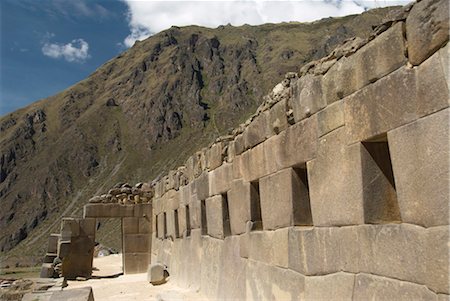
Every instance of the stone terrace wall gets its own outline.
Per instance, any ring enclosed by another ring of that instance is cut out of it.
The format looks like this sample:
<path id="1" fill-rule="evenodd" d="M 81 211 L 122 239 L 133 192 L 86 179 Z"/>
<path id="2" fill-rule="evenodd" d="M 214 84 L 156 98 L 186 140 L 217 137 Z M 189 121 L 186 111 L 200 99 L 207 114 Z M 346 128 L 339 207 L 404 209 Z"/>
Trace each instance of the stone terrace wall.
<path id="1" fill-rule="evenodd" d="M 326 57 L 303 68 L 299 74 L 288 74 L 285 81 L 277 86 L 251 119 L 228 136 L 219 138 L 211 147 L 201 150 L 188 159 L 185 165 L 171 172 L 156 184 L 153 205 L 152 261 L 167 265 L 172 280 L 184 287 L 196 288 L 212 299 L 298 300 L 341 299 L 449 300 L 449 92 L 448 1 L 424 1 L 406 7 L 376 30 L 369 41 L 353 39 Z"/>

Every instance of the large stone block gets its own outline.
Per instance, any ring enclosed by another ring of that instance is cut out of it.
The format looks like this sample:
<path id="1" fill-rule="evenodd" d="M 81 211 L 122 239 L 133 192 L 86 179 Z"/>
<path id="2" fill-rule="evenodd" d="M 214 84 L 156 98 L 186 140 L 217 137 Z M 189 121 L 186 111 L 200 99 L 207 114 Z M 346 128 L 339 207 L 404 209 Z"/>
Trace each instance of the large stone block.
<path id="1" fill-rule="evenodd" d="M 328 104 L 343 98 L 390 73 L 405 64 L 406 60 L 405 53 L 405 45 L 403 35 L 403 23 L 399 22 L 370 42 L 358 50 L 356 53 L 349 57 L 343 57 L 324 75 L 322 82 L 322 87 L 325 99 Z"/>
<path id="2" fill-rule="evenodd" d="M 48 253 L 57 253 L 58 241 L 59 243 L 60 238 L 60 234 L 50 234 L 48 239 L 47 252 Z"/>
<path id="3" fill-rule="evenodd" d="M 289 300 L 291 301 L 304 299 L 305 285 L 305 277 L 302 275 L 288 269 L 271 266 L 260 262 L 249 260 L 247 265 L 246 274 L 246 300 Z"/>
<path id="4" fill-rule="evenodd" d="M 414 65 L 418 65 L 426 59 L 449 40 L 449 2 L 446 0 L 427 0 L 416 3 L 411 10 L 406 21 L 406 31 L 408 43 L 408 53 L 410 62 Z"/>
<path id="5" fill-rule="evenodd" d="M 261 179 L 259 185 L 260 189 L 261 209 L 263 228 L 266 230 L 276 229 L 293 225 L 306 225 L 311 224 L 311 211 L 309 201 L 309 195 L 307 185 L 304 181 L 306 179 L 301 179 L 294 169 L 289 168 L 265 177 Z"/>
<path id="6" fill-rule="evenodd" d="M 305 277 L 305 300 L 313 301 L 318 300 L 353 300 L 353 295 L 355 276 L 356 275 L 342 272 L 337 273 L 323 276 L 313 276 Z M 369 300 L 368 298 L 363 300 Z"/>
<path id="7" fill-rule="evenodd" d="M 362 224 L 364 223 L 363 190 L 362 186 L 360 145 L 346 146 L 346 137 L 344 128 L 339 128 L 320 139 L 318 154 L 316 159 L 308 162 L 307 166 L 311 204 L 312 217 L 314 225 L 319 226 Z"/>
<path id="8" fill-rule="evenodd" d="M 276 135 L 287 128 L 289 126 L 288 124 L 286 112 L 287 112 L 287 101 L 284 99 L 275 104 L 268 112 L 269 116 L 268 125 L 268 131 L 269 135 Z"/>
<path id="9" fill-rule="evenodd" d="M 161 239 L 165 239 L 167 231 L 167 228 L 166 213 L 161 213 L 156 216 L 157 233 L 157 237 Z"/>
<path id="10" fill-rule="evenodd" d="M 150 253 L 125 253 L 127 254 L 123 254 L 123 260 L 124 268 L 123 266 L 124 274 L 127 274 L 146 273 L 150 262 Z"/>
<path id="11" fill-rule="evenodd" d="M 154 285 L 158 285 L 162 284 L 166 282 L 167 273 L 164 265 L 159 263 L 155 263 L 157 264 L 152 264 L 148 266 L 147 277 L 147 281 L 153 284 Z"/>
<path id="12" fill-rule="evenodd" d="M 63 239 L 66 239 L 71 237 L 75 237 L 79 236 L 80 232 L 79 221 L 73 218 L 63 218 L 61 222 L 61 235 Z"/>
<path id="13" fill-rule="evenodd" d="M 197 229 L 202 227 L 202 210 L 201 201 L 199 200 L 193 200 L 189 205 L 190 220 L 191 228 L 193 229 Z"/>
<path id="14" fill-rule="evenodd" d="M 407 224 L 388 224 L 384 225 L 366 225 L 341 228 L 340 238 L 342 265 L 342 270 L 354 273 L 364 272 L 426 285 L 429 282 L 437 276 L 429 278 L 426 272 L 427 267 L 429 263 L 427 259 L 426 230 L 418 226 Z"/>
<path id="15" fill-rule="evenodd" d="M 426 251 L 426 263 L 425 274 L 426 286 L 438 293 L 450 294 L 450 276 L 449 272 L 450 262 L 449 258 L 450 254 L 450 226 L 440 226 L 427 229 L 426 234 L 425 243 L 423 247 Z"/>
<path id="16" fill-rule="evenodd" d="M 368 274 L 359 274 L 354 277 L 356 277 L 353 300 L 402 300 L 406 301 L 413 300 L 436 300 L 438 296 L 422 285 L 402 281 Z"/>
<path id="17" fill-rule="evenodd" d="M 215 238 L 224 239 L 224 237 L 230 235 L 230 224 L 227 198 L 222 195 L 217 195 L 206 199 L 206 212 L 207 230 L 207 234 Z"/>
<path id="18" fill-rule="evenodd" d="M 228 163 L 224 163 L 223 165 L 208 174 L 209 180 L 208 179 L 209 187 L 209 195 L 213 195 L 225 193 L 230 189 L 230 185 L 233 179 L 233 173 L 232 164 Z M 199 199 L 202 199 L 199 194 L 197 190 L 197 195 Z"/>
<path id="19" fill-rule="evenodd" d="M 70 241 L 59 241 L 57 251 L 58 257 L 62 258 L 66 257 L 70 253 L 71 243 Z"/>
<path id="20" fill-rule="evenodd" d="M 133 218 L 122 218 L 122 232 L 124 235 L 127 234 L 138 234 L 139 232 L 139 219 L 137 218 L 131 217 Z"/>
<path id="21" fill-rule="evenodd" d="M 262 113 L 257 117 L 255 118 L 245 130 L 243 134 L 244 136 L 244 143 L 245 149 L 249 149 L 262 142 L 271 135 L 268 132 L 268 114 Z"/>
<path id="22" fill-rule="evenodd" d="M 150 203 L 146 204 L 139 204 L 131 205 L 131 206 L 133 210 L 133 216 L 136 217 L 148 217 L 152 216 L 152 204 Z M 129 216 L 125 209 L 128 209 L 126 208 L 122 208 L 123 211 L 125 211 L 123 217 Z M 129 207 L 127 206 L 121 206 L 124 207 Z M 177 203 L 177 201 L 174 202 Z"/>
<path id="23" fill-rule="evenodd" d="M 218 300 L 246 300 L 246 260 L 240 257 L 240 240 L 238 236 L 229 236 L 224 240 L 220 266 L 221 264 L 220 273 L 220 278 L 218 290 Z"/>
<path id="24" fill-rule="evenodd" d="M 55 272 L 52 264 L 50 263 L 43 263 L 41 269 L 40 274 L 40 278 L 52 278 L 55 276 Z"/>
<path id="25" fill-rule="evenodd" d="M 176 239 L 175 238 L 179 237 L 178 228 L 178 221 L 176 216 L 175 215 L 176 210 L 169 210 L 166 215 L 167 223 L 167 238 L 170 238 L 172 241 Z"/>
<path id="26" fill-rule="evenodd" d="M 65 278 L 70 279 L 74 279 L 79 276 L 81 277 L 90 278 L 92 271 L 92 264 L 94 247 L 95 241 L 85 236 L 81 236 L 79 237 L 72 237 L 70 248 L 70 253 L 63 258 L 62 265 L 62 274 Z"/>
<path id="27" fill-rule="evenodd" d="M 341 252 L 340 248 L 345 245 L 346 241 L 342 241 L 340 235 L 341 228 L 335 227 L 328 228 L 294 227 L 289 230 L 289 250 L 288 255 L 289 261 L 288 265 L 290 269 L 294 270 L 304 275 L 321 275 L 335 273 L 341 271 Z M 364 257 L 367 255 L 358 255 L 358 257 Z"/>
<path id="28" fill-rule="evenodd" d="M 84 208 L 83 218 L 98 218 L 121 217 L 134 217 L 134 210 L 136 205 L 131 205 L 109 204 L 86 204 Z M 139 204 L 142 205 L 149 205 L 147 204 Z"/>
<path id="29" fill-rule="evenodd" d="M 218 297 L 218 293 L 220 282 L 220 276 L 221 262 L 223 254 L 223 249 L 224 241 L 215 239 L 208 237 L 203 237 L 202 240 L 201 270 L 201 290 L 203 295 L 212 300 L 217 300 L 219 296 Z"/>
<path id="30" fill-rule="evenodd" d="M 303 76 L 297 81 L 293 84 L 292 88 L 293 92 L 293 96 L 291 102 L 292 107 L 295 121 L 298 122 L 314 114 L 326 106 L 326 99 L 322 95 L 322 76 L 316 76 L 309 74 Z"/>
<path id="31" fill-rule="evenodd" d="M 440 225 L 447 225 L 449 221 L 450 186 L 449 181 L 450 176 L 449 141 L 450 110 L 446 109 L 389 132 L 388 136 L 396 187 L 401 215 L 403 221 L 428 227 Z"/>
<path id="32" fill-rule="evenodd" d="M 326 134 L 345 124 L 344 117 L 344 105 L 343 100 L 334 103 L 328 106 L 323 110 L 319 111 L 317 116 L 318 120 L 318 132 L 319 138 Z"/>
<path id="33" fill-rule="evenodd" d="M 210 196 L 209 189 L 209 173 L 205 171 L 194 181 L 193 186 L 194 184 L 197 192 L 197 195 L 199 199 L 205 199 Z"/>
<path id="34" fill-rule="evenodd" d="M 430 58 L 419 67 L 412 69 L 405 66 L 348 97 L 344 103 L 345 122 L 349 137 L 348 144 L 360 141 L 364 141 L 413 121 L 424 116 L 440 110 L 448 106 L 449 94 L 447 85 L 438 53 Z"/>
<path id="35" fill-rule="evenodd" d="M 236 155 L 239 155 L 245 151 L 245 147 L 244 136 L 243 134 L 238 134 L 240 135 L 237 135 L 234 141 L 235 141 L 235 151 Z"/>
<path id="36" fill-rule="evenodd" d="M 223 150 L 224 144 L 221 142 L 219 142 L 214 144 L 207 150 L 206 154 L 209 170 L 213 170 L 217 168 L 221 165 L 222 165 L 223 157 Z"/>
<path id="37" fill-rule="evenodd" d="M 125 254 L 128 253 L 149 253 L 151 249 L 151 238 L 149 234 L 125 234 L 123 237 L 123 251 Z"/>
<path id="38" fill-rule="evenodd" d="M 184 205 L 179 207 L 178 210 L 178 221 L 179 233 L 180 237 L 185 237 L 189 235 L 188 228 L 188 211 L 187 206 Z"/>
<path id="39" fill-rule="evenodd" d="M 247 151 L 240 155 L 240 169 L 242 177 L 245 181 L 254 181 L 268 174 L 267 165 L 264 150 L 264 142 Z"/>
<path id="40" fill-rule="evenodd" d="M 261 211 L 259 201 L 259 192 L 256 187 L 249 182 L 245 182 L 242 180 L 234 180 L 231 185 L 231 189 L 228 193 L 231 233 L 232 235 L 241 234 L 246 231 L 246 225 L 247 221 L 261 221 Z"/>
<path id="41" fill-rule="evenodd" d="M 318 125 L 317 116 L 315 115 L 291 126 L 277 136 L 271 138 L 273 146 L 269 148 L 266 148 L 266 154 L 268 162 L 270 162 L 281 169 L 282 168 L 298 166 L 316 157 L 318 137 Z"/>
<path id="42" fill-rule="evenodd" d="M 253 260 L 262 262 L 272 266 L 276 266 L 288 268 L 289 250 L 288 246 L 289 228 L 285 228 L 272 231 L 257 231 L 249 233 L 248 250 L 248 258 Z"/>

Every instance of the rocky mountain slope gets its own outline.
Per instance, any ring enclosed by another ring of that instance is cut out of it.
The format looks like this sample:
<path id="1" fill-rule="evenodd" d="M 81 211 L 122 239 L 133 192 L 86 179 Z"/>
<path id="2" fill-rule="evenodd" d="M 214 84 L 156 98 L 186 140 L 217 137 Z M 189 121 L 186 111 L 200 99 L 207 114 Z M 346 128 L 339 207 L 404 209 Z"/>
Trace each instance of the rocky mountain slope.
<path id="1" fill-rule="evenodd" d="M 215 29 L 193 26 L 180 28 L 173 27 L 137 44 L 102 66 L 86 79 L 60 93 L 0 118 L 0 207 L 0 250 L 5 257 L 41 256 L 47 235 L 57 227 L 62 216 L 76 216 L 81 214 L 81 208 L 91 196 L 105 190 L 118 181 L 134 182 L 151 179 L 180 164 L 195 150 L 209 143 L 216 137 L 246 119 L 260 103 L 264 95 L 290 71 L 296 71 L 308 61 L 322 57 L 346 39 L 354 36 L 367 37 L 371 31 L 392 8 L 369 11 L 361 15 L 334 19 L 330 18 L 308 24 L 296 23 L 270 24 L 258 26 L 221 26 Z"/>

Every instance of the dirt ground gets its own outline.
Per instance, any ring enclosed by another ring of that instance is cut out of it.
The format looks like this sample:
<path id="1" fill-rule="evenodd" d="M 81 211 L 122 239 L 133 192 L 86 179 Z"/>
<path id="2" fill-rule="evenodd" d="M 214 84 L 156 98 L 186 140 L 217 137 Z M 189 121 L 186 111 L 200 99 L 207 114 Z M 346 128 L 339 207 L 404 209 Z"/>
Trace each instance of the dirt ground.
<path id="1" fill-rule="evenodd" d="M 147 281 L 147 273 L 128 275 L 124 275 L 116 276 L 122 272 L 122 258 L 120 253 L 104 257 L 94 258 L 94 269 L 92 279 L 85 281 L 68 281 L 68 287 L 64 289 L 76 288 L 88 286 L 92 287 L 95 300 L 97 301 L 146 300 L 164 300 L 171 301 L 203 300 L 207 300 L 197 292 L 179 288 L 174 285 L 169 281 L 162 285 L 154 286 Z"/>

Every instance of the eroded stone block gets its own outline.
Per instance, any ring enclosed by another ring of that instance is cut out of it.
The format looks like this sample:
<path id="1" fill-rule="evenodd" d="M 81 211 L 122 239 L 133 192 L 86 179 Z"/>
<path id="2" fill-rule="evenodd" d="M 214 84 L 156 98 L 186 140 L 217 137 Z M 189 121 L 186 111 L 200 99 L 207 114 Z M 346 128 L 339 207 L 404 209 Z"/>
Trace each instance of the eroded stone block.
<path id="1" fill-rule="evenodd" d="M 287 108 L 286 100 L 284 99 L 275 104 L 268 112 L 269 116 L 268 127 L 268 131 L 269 135 L 276 135 L 287 128 L 288 127 L 288 123 L 286 114 Z"/>
<path id="2" fill-rule="evenodd" d="M 252 121 L 248 127 L 245 130 L 243 134 L 244 136 L 244 143 L 245 149 L 249 149 L 262 142 L 269 136 L 268 133 L 268 114 L 262 113 Z"/>
<path id="3" fill-rule="evenodd" d="M 222 142 L 219 142 L 214 144 L 208 149 L 206 153 L 209 170 L 213 170 L 222 165 L 223 156 L 222 158 L 223 151 L 224 146 Z"/>
<path id="4" fill-rule="evenodd" d="M 48 239 L 47 252 L 50 253 L 57 253 L 58 241 L 59 243 L 60 238 L 60 234 L 50 234 Z"/>
<path id="5" fill-rule="evenodd" d="M 389 132 L 388 136 L 399 205 L 403 222 L 422 225 L 427 227 L 441 225 L 449 224 L 449 213 L 450 191 L 449 180 L 450 176 L 449 147 L 449 138 L 450 110 L 446 109 Z"/>
<path id="6" fill-rule="evenodd" d="M 446 0 L 427 0 L 416 3 L 411 10 L 406 21 L 406 31 L 408 43 L 408 52 L 410 62 L 414 65 L 420 64 L 449 40 L 449 2 Z"/>
<path id="7" fill-rule="evenodd" d="M 123 269 L 125 274 L 147 273 L 147 269 L 150 262 L 150 254 L 148 253 L 125 253 L 127 254 L 123 254 L 123 261 L 124 265 Z"/>
<path id="8" fill-rule="evenodd" d="M 223 165 L 208 174 L 209 180 L 208 179 L 209 185 L 209 195 L 213 195 L 225 193 L 230 189 L 230 185 L 233 179 L 233 173 L 232 164 L 228 163 L 224 163 Z M 198 199 L 202 199 L 200 196 L 197 190 Z"/>
<path id="9" fill-rule="evenodd" d="M 122 233 L 125 234 L 138 234 L 139 232 L 139 219 L 137 218 L 131 217 L 133 218 L 123 218 L 122 221 Z"/>

